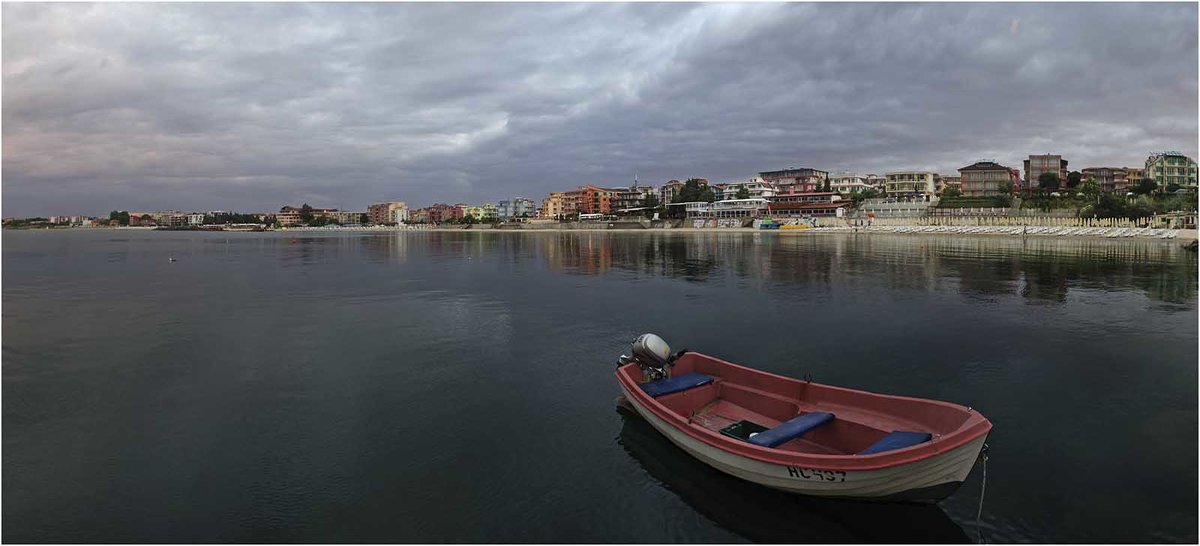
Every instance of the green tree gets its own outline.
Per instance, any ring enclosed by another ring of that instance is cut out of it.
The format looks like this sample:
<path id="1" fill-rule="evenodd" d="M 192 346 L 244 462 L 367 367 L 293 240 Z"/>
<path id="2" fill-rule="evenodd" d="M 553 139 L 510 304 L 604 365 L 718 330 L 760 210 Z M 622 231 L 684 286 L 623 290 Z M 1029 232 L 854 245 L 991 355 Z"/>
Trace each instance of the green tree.
<path id="1" fill-rule="evenodd" d="M 1174 193 L 1183 187 L 1177 183 L 1171 182 L 1166 185 L 1166 191 L 1169 193 Z"/>
<path id="2" fill-rule="evenodd" d="M 1137 195 L 1148 195 L 1152 193 L 1157 189 L 1157 185 L 1154 180 L 1147 178 L 1143 178 L 1128 190 Z"/>
<path id="3" fill-rule="evenodd" d="M 1076 187 L 1080 184 L 1081 180 L 1081 173 L 1078 171 L 1072 171 L 1068 173 L 1066 185 L 1067 189 L 1072 189 Z"/>
<path id="4" fill-rule="evenodd" d="M 1011 195 L 1014 190 L 1014 185 L 1012 181 L 1007 181 L 999 184 L 998 189 L 1001 195 Z"/>
<path id="5" fill-rule="evenodd" d="M 701 195 L 702 189 L 698 179 L 692 178 L 685 181 L 684 187 L 680 189 L 679 193 L 672 201 L 672 203 L 682 203 L 702 201 Z"/>
<path id="6" fill-rule="evenodd" d="M 1090 201 L 1094 201 L 1102 192 L 1100 185 L 1095 182 L 1094 178 L 1089 177 L 1087 181 L 1082 184 L 1079 188 L 1079 192 Z"/>
<path id="7" fill-rule="evenodd" d="M 305 202 L 300 209 L 299 218 L 302 224 L 309 224 L 313 221 L 314 217 L 313 212 L 313 208 Z"/>
<path id="8" fill-rule="evenodd" d="M 662 207 L 660 203 L 657 195 L 651 193 L 644 196 L 641 202 L 641 206 L 645 208 L 644 217 L 648 219 L 653 218 L 653 214 L 656 212 L 661 212 Z"/>
<path id="9" fill-rule="evenodd" d="M 831 190 L 831 182 L 829 179 L 825 179 L 824 183 L 823 183 L 821 191 L 826 192 L 830 192 Z"/>
<path id="10" fill-rule="evenodd" d="M 1058 174 L 1051 172 L 1042 172 L 1038 178 L 1038 188 L 1045 191 L 1053 191 L 1059 189 L 1060 182 Z"/>
<path id="11" fill-rule="evenodd" d="M 716 201 L 715 193 L 711 187 L 705 186 L 701 190 L 698 196 L 698 200 L 710 203 Z"/>
<path id="12" fill-rule="evenodd" d="M 956 187 L 946 187 L 942 192 L 941 197 L 946 198 L 952 198 L 959 197 L 963 194 L 960 189 Z"/>
<path id="13" fill-rule="evenodd" d="M 119 225 L 124 226 L 130 225 L 130 214 L 126 211 L 112 211 L 110 214 L 110 220 L 117 220 Z"/>
<path id="14" fill-rule="evenodd" d="M 750 193 L 747 187 L 743 186 L 738 189 L 735 195 L 736 199 L 750 199 Z"/>

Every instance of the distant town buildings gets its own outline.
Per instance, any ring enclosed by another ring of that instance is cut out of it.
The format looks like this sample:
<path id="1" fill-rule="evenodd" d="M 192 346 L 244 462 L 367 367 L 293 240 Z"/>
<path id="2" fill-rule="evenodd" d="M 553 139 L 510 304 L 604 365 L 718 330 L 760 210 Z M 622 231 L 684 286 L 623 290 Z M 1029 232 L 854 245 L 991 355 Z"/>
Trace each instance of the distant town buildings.
<path id="1" fill-rule="evenodd" d="M 5 220 L 26 222 L 22 225 L 84 226 L 93 225 L 188 228 L 212 224 L 245 225 L 274 223 L 282 227 L 334 224 L 348 225 L 458 222 L 467 217 L 486 222 L 532 218 L 559 220 L 585 215 L 591 220 L 614 214 L 651 215 L 646 209 L 647 197 L 657 197 L 658 205 L 669 206 L 672 216 L 684 211 L 691 217 L 725 220 L 763 213 L 788 216 L 825 216 L 841 214 L 854 205 L 859 212 L 883 211 L 886 205 L 912 203 L 908 198 L 921 197 L 926 202 L 948 190 L 957 189 L 966 197 L 994 196 L 1006 191 L 1038 190 L 1039 178 L 1048 172 L 1056 175 L 1064 192 L 1070 178 L 1067 161 L 1057 154 L 1030 154 L 1024 161 L 1025 173 L 992 160 L 982 160 L 958 169 L 958 174 L 940 175 L 931 171 L 888 170 L 883 176 L 843 171 L 831 176 L 827 171 L 805 166 L 758 172 L 759 176 L 711 185 L 706 178 L 693 178 L 704 192 L 687 203 L 675 203 L 688 183 L 673 178 L 657 188 L 634 181 L 629 187 L 606 187 L 590 184 L 551 193 L 539 201 L 518 196 L 480 205 L 437 203 L 411 211 L 403 201 L 373 203 L 362 212 L 323 208 L 284 206 L 277 213 L 239 214 L 222 211 L 190 212 L 173 210 L 144 212 L 113 211 L 108 217 L 64 216 Z M 1158 192 L 1197 191 L 1197 162 L 1177 151 L 1150 153 L 1142 167 L 1095 166 L 1081 169 L 1082 180 L 1093 182 L 1104 192 L 1127 193 L 1144 178 L 1156 182 Z M 878 197 L 862 194 L 874 190 Z"/>

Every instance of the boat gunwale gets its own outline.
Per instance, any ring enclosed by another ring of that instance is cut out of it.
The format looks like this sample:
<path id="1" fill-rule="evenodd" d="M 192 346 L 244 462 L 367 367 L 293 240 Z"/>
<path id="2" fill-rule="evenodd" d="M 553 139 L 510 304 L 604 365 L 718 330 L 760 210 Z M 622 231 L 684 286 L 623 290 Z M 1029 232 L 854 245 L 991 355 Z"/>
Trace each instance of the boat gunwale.
<path id="1" fill-rule="evenodd" d="M 690 421 L 647 394 L 621 370 L 636 369 L 636 364 L 629 364 L 616 368 L 617 379 L 632 398 L 631 402 L 642 406 L 675 428 L 716 448 L 765 463 L 789 466 L 800 466 L 824 470 L 865 471 L 896 467 L 939 456 L 988 434 L 992 427 L 990 421 L 972 408 L 945 401 L 885 394 L 800 380 L 736 364 L 698 352 L 690 352 L 695 355 L 713 361 L 722 366 L 737 368 L 787 382 L 814 384 L 820 387 L 874 397 L 930 403 L 969 414 L 966 421 L 952 432 L 937 436 L 931 441 L 899 449 L 865 455 L 849 454 L 845 455 L 811 454 L 768 448 L 734 440 Z"/>

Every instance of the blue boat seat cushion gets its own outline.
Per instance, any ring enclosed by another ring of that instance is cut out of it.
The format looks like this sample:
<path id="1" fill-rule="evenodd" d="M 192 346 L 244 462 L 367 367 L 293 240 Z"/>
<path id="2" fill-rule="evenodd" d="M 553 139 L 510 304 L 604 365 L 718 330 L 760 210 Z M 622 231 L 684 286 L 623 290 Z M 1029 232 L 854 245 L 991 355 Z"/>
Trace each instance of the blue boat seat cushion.
<path id="1" fill-rule="evenodd" d="M 687 373 L 665 379 L 640 384 L 643 391 L 652 397 L 657 397 L 686 390 L 711 383 L 714 379 L 709 376 L 693 372 Z"/>
<path id="2" fill-rule="evenodd" d="M 929 433 L 906 431 L 893 431 L 862 451 L 857 455 L 866 455 L 899 449 L 916 445 L 929 441 L 933 436 Z"/>
<path id="3" fill-rule="evenodd" d="M 760 446 L 772 448 L 799 437 L 812 430 L 833 420 L 834 414 L 825 412 L 810 412 L 791 419 L 768 430 L 750 436 L 749 442 Z"/>

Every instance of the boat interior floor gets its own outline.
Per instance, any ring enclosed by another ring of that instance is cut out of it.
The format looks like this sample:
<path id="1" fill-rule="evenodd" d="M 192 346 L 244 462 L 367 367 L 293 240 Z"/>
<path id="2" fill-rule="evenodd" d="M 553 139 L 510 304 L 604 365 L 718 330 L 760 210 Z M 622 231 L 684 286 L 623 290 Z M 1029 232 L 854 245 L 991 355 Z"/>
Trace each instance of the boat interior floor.
<path id="1" fill-rule="evenodd" d="M 769 430 L 799 416 L 813 412 L 830 412 L 834 418 L 774 447 L 779 450 L 826 455 L 849 455 L 858 453 L 895 430 L 913 429 L 912 424 L 900 422 L 862 409 L 821 403 L 815 404 L 719 379 L 709 384 L 660 397 L 659 401 L 688 419 L 690 423 L 716 433 L 741 421 L 748 421 Z"/>

